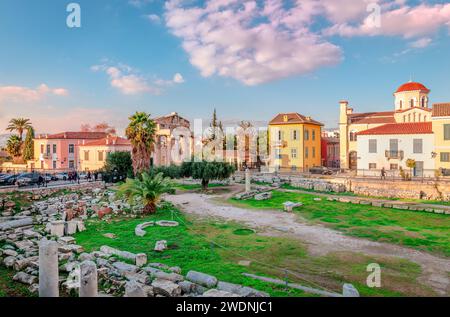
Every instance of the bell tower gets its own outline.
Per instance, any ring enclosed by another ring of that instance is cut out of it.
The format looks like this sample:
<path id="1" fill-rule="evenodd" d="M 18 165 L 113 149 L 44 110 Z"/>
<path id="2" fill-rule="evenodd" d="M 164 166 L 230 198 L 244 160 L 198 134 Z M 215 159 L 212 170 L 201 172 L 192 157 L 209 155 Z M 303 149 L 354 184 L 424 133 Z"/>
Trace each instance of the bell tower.
<path id="1" fill-rule="evenodd" d="M 400 86 L 394 94 L 395 102 L 395 111 L 401 111 L 412 108 L 429 108 L 429 100 L 428 96 L 431 91 L 421 83 L 411 81 Z"/>

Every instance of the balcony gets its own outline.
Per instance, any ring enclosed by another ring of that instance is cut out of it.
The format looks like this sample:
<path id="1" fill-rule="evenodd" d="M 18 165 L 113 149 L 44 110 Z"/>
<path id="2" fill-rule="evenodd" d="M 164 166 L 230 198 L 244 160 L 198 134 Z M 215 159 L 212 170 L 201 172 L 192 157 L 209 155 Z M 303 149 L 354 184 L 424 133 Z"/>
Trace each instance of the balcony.
<path id="1" fill-rule="evenodd" d="M 279 140 L 274 142 L 274 147 L 282 148 L 287 147 L 287 141 L 281 141 Z"/>
<path id="2" fill-rule="evenodd" d="M 386 150 L 385 152 L 385 156 L 388 160 L 393 159 L 397 159 L 402 160 L 404 156 L 404 151 L 396 151 Z"/>

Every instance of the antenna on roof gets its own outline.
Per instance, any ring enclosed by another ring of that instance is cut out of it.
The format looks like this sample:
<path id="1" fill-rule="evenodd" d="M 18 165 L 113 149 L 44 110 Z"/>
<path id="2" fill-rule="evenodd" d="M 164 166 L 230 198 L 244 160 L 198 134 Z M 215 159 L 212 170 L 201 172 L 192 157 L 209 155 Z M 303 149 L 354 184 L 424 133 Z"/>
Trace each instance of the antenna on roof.
<path id="1" fill-rule="evenodd" d="M 413 82 L 413 78 L 412 80 L 413 76 L 414 75 L 410 74 L 410 78 L 409 82 Z"/>

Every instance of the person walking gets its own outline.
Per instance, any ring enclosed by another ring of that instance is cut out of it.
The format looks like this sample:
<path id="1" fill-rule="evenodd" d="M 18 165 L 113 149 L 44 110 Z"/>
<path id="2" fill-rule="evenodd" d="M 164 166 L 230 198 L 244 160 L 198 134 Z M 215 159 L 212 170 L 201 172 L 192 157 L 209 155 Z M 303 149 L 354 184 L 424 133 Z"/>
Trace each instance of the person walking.
<path id="1" fill-rule="evenodd" d="M 91 173 L 89 170 L 87 173 L 87 178 L 88 182 L 91 182 Z"/>
<path id="2" fill-rule="evenodd" d="M 384 167 L 382 167 L 381 172 L 381 179 L 384 180 L 386 179 L 386 171 Z"/>
<path id="3" fill-rule="evenodd" d="M 96 170 L 94 173 L 94 177 L 95 183 L 98 179 L 98 173 Z"/>
<path id="4" fill-rule="evenodd" d="M 39 174 L 37 184 L 38 188 L 40 188 L 42 183 L 44 182 L 42 181 L 45 181 L 42 176 L 43 175 Z"/>

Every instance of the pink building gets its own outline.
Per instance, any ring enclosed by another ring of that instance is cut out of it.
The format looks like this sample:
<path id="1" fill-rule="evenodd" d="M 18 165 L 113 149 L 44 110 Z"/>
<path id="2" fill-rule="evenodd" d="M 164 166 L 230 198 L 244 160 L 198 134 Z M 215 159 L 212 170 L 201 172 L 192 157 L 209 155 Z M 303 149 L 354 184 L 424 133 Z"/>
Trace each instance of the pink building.
<path id="1" fill-rule="evenodd" d="M 29 162 L 29 166 L 33 169 L 61 170 L 76 169 L 80 169 L 80 157 L 78 147 L 92 141 L 105 138 L 107 134 L 103 132 L 63 132 L 58 134 L 46 135 L 41 135 L 34 139 L 34 160 Z"/>

